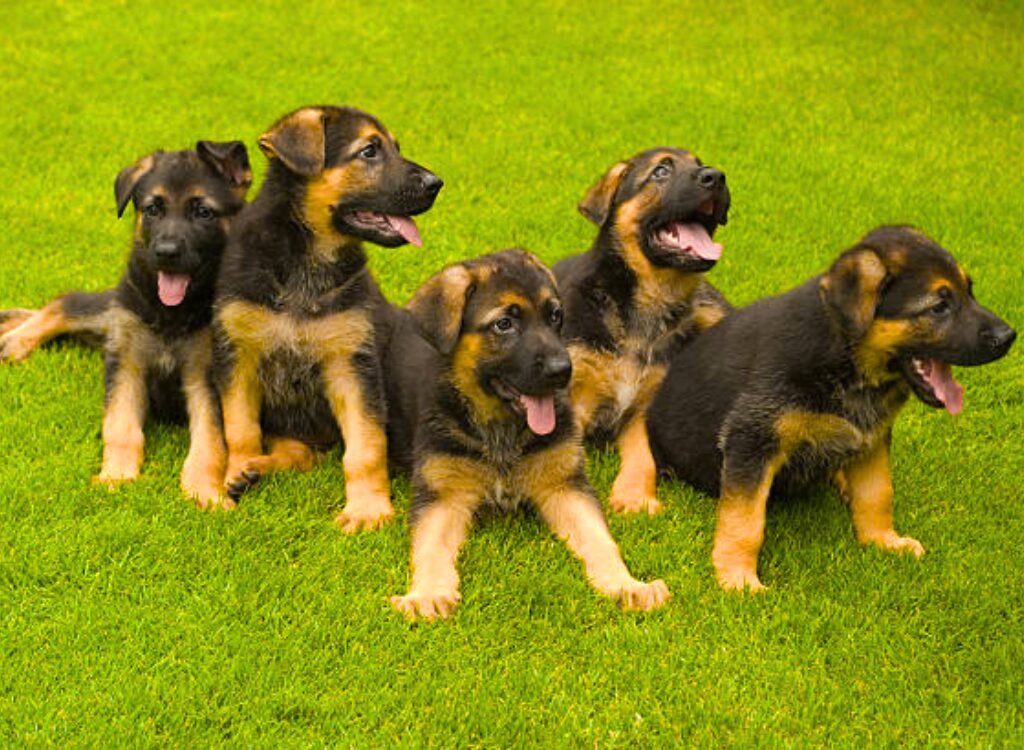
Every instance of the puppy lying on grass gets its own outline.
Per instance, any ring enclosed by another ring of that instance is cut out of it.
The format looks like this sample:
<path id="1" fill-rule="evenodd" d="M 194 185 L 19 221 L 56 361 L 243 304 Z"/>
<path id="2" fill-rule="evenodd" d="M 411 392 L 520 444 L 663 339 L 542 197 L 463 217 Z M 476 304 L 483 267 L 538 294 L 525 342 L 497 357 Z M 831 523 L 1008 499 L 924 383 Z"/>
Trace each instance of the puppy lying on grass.
<path id="1" fill-rule="evenodd" d="M 624 609 L 651 610 L 664 604 L 670 595 L 663 581 L 643 583 L 630 576 L 584 474 L 584 455 L 567 392 L 573 365 L 561 338 L 562 306 L 552 273 L 534 256 L 522 250 L 507 250 L 448 267 L 427 282 L 408 305 L 408 312 L 436 347 L 427 346 L 411 327 L 396 327 L 390 346 L 404 357 L 403 365 L 387 367 L 392 454 L 413 456 L 414 501 L 410 516 L 412 528 L 412 586 L 406 595 L 392 597 L 393 606 L 411 620 L 448 617 L 460 601 L 456 558 L 478 511 L 487 506 L 510 510 L 530 502 L 556 535 L 583 561 L 588 579 L 601 594 L 616 598 Z M 411 449 L 400 444 L 412 440 Z"/>
<path id="2" fill-rule="evenodd" d="M 214 285 L 232 220 L 243 206 L 252 175 L 245 145 L 238 141 L 222 143 L 199 141 L 194 150 L 152 153 L 121 171 L 114 183 L 118 217 L 132 201 L 136 212 L 135 231 L 127 268 L 117 288 L 99 293 L 75 292 L 57 298 L 38 311 L 16 311 L 0 315 L 7 329 L 0 339 L 0 360 L 22 360 L 44 343 L 66 334 L 105 346 L 106 405 L 103 426 L 104 458 L 96 481 L 111 487 L 138 477 L 143 458 L 143 426 L 148 413 L 167 421 L 189 421 L 191 445 L 181 476 L 182 490 L 201 505 L 220 502 L 225 456 L 219 403 L 208 374 L 212 353 L 211 325 Z"/>

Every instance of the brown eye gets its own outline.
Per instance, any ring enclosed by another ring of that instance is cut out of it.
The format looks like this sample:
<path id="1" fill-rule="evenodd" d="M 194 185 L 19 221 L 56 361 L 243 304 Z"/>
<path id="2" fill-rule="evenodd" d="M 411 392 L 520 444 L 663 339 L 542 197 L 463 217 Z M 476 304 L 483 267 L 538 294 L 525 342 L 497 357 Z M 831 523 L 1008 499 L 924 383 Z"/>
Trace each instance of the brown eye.
<path id="1" fill-rule="evenodd" d="M 210 208 L 205 205 L 200 203 L 195 206 L 194 211 L 194 215 L 197 219 L 204 220 L 209 220 L 214 218 L 215 214 Z"/>
<path id="2" fill-rule="evenodd" d="M 652 171 L 651 176 L 652 179 L 662 179 L 668 176 L 670 172 L 669 168 L 665 163 L 660 164 Z"/>
<path id="3" fill-rule="evenodd" d="M 149 217 L 154 218 L 160 216 L 161 212 L 161 208 L 158 202 L 154 201 L 146 205 L 143 210 L 144 214 Z"/>
<path id="4" fill-rule="evenodd" d="M 940 301 L 928 309 L 929 314 L 934 317 L 945 317 L 952 309 L 952 305 L 948 299 L 941 299 Z"/>
<path id="5" fill-rule="evenodd" d="M 514 330 L 515 324 L 511 317 L 502 317 L 495 321 L 492 326 L 495 331 L 500 334 L 506 334 Z"/>
<path id="6" fill-rule="evenodd" d="M 549 319 L 552 325 L 557 328 L 561 326 L 564 317 L 562 309 L 557 307 L 553 308 L 549 314 Z"/>
<path id="7" fill-rule="evenodd" d="M 371 143 L 360 150 L 358 155 L 362 158 L 367 160 L 374 159 L 377 155 L 379 150 L 377 144 Z"/>

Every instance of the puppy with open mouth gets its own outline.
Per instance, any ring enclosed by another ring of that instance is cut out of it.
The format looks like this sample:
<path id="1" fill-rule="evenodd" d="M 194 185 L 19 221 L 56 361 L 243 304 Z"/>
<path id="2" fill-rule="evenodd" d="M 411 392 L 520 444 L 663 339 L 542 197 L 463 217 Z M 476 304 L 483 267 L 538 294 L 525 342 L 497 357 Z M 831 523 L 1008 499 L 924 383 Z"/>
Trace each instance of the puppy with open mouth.
<path id="1" fill-rule="evenodd" d="M 599 443 L 615 441 L 622 463 L 608 498 L 612 511 L 657 513 L 661 506 L 656 497 L 656 469 L 648 443 L 644 416 L 673 354 L 681 344 L 719 320 L 731 307 L 703 277 L 722 256 L 722 246 L 713 239 L 716 229 L 727 222 L 730 198 L 724 174 L 683 149 L 655 148 L 613 166 L 587 194 L 578 209 L 600 229 L 589 252 L 562 260 L 553 267 L 566 302 L 565 334 L 576 372 L 572 388 L 574 405 L 586 436 Z"/>
<path id="2" fill-rule="evenodd" d="M 215 282 L 231 224 L 243 206 L 252 178 L 246 147 L 240 142 L 199 141 L 194 150 L 152 153 L 121 171 L 114 184 L 118 216 L 132 203 L 135 209 L 135 233 L 127 267 L 118 287 L 101 293 L 73 292 L 57 298 L 38 311 L 11 315 L 18 323 L 0 337 L 0 359 L 21 360 L 52 338 L 68 335 L 105 347 L 106 407 L 103 425 L 104 454 L 97 481 L 111 487 L 138 477 L 143 459 L 143 426 L 148 414 L 169 421 L 188 421 L 192 443 L 180 478 L 184 493 L 204 506 L 221 502 L 225 454 L 219 402 L 208 375 L 212 353 L 211 321 Z"/>
<path id="3" fill-rule="evenodd" d="M 368 267 L 364 241 L 387 247 L 422 243 L 413 217 L 430 209 L 443 184 L 439 177 L 403 156 L 395 137 L 372 115 L 350 107 L 314 106 L 301 108 L 280 118 L 258 140 L 269 161 L 267 176 L 254 202 L 243 213 L 229 242 L 218 279 L 214 324 L 216 335 L 214 378 L 222 398 L 228 459 L 225 482 L 228 508 L 263 475 L 287 469 L 308 469 L 314 462 L 314 448 L 344 443 L 345 506 L 336 519 L 346 533 L 376 528 L 393 518 L 387 465 L 386 408 L 381 360 L 389 307 Z"/>
<path id="4" fill-rule="evenodd" d="M 393 606 L 411 620 L 448 617 L 460 600 L 456 558 L 478 512 L 488 507 L 509 511 L 531 503 L 548 525 L 583 562 L 589 581 L 600 593 L 617 599 L 625 609 L 649 610 L 663 605 L 670 595 L 663 581 L 639 582 L 627 570 L 586 478 L 581 438 L 568 394 L 573 365 L 560 336 L 564 312 L 552 273 L 534 256 L 522 250 L 507 250 L 448 267 L 429 280 L 406 307 L 410 325 L 395 327 L 390 346 L 395 353 L 388 374 L 390 439 L 395 453 L 412 459 L 414 496 L 410 520 L 412 528 L 412 582 L 408 594 L 391 598 Z M 432 343 L 417 341 L 417 328 Z"/>
<path id="5" fill-rule="evenodd" d="M 912 393 L 924 403 L 957 415 L 964 408 L 964 390 L 953 378 L 952 366 L 979 366 L 1005 356 L 1017 335 L 1012 328 L 975 300 L 972 280 L 949 253 L 921 232 L 902 225 L 876 228 L 838 258 L 824 274 L 781 296 L 764 299 L 735 312 L 682 349 L 672 362 L 667 377 L 647 416 L 651 442 L 659 466 L 703 491 L 719 497 L 718 522 L 712 556 L 719 584 L 725 589 L 763 589 L 756 570 L 770 492 L 794 492 L 818 480 L 833 480 L 848 502 L 858 541 L 921 557 L 925 549 L 917 540 L 899 535 L 894 528 L 890 448 L 893 424 Z"/>

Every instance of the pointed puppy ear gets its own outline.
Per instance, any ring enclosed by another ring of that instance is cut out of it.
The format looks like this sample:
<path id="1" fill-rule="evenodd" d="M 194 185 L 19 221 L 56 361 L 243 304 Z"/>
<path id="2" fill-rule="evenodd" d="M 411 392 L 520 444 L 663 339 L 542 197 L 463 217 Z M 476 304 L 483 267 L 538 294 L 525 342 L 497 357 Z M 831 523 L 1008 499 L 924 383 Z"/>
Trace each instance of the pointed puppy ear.
<path id="1" fill-rule="evenodd" d="M 323 171 L 326 159 L 325 146 L 324 117 L 322 110 L 315 108 L 304 108 L 287 115 L 276 123 L 258 139 L 259 148 L 270 159 L 278 158 L 290 171 L 305 177 L 312 177 Z"/>
<path id="2" fill-rule="evenodd" d="M 464 264 L 457 264 L 444 269 L 436 274 L 421 287 L 406 306 L 422 332 L 442 354 L 447 355 L 452 352 L 461 332 L 464 311 L 466 304 L 474 289 L 474 276 Z"/>
<path id="3" fill-rule="evenodd" d="M 608 218 L 615 195 L 621 183 L 623 177 L 629 165 L 628 162 L 619 162 L 610 168 L 597 184 L 590 188 L 578 207 L 581 214 L 590 221 L 598 226 L 602 226 Z"/>
<path id="4" fill-rule="evenodd" d="M 117 211 L 117 217 L 121 217 L 128 203 L 134 197 L 135 189 L 144 175 L 151 171 L 154 165 L 154 157 L 161 152 L 155 153 L 142 158 L 130 166 L 123 169 L 116 178 L 114 187 Z"/>
<path id="5" fill-rule="evenodd" d="M 253 176 L 245 144 L 240 141 L 218 142 L 202 140 L 196 143 L 196 150 L 200 158 L 225 178 L 232 187 L 240 190 L 244 194 L 251 185 Z"/>
<path id="6" fill-rule="evenodd" d="M 887 269 L 882 259 L 876 251 L 868 247 L 859 246 L 843 252 L 821 279 L 819 289 L 823 302 L 846 334 L 855 339 L 864 335 L 874 319 L 881 292 L 889 277 Z"/>

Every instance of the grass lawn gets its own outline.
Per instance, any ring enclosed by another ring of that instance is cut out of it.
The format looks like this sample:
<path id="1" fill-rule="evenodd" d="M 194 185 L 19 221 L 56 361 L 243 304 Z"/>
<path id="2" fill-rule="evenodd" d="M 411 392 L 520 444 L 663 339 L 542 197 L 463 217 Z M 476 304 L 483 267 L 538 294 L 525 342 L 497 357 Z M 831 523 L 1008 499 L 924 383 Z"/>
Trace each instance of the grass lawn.
<path id="1" fill-rule="evenodd" d="M 627 561 L 638 577 L 664 577 L 675 595 L 667 608 L 646 616 L 622 613 L 588 588 L 579 563 L 535 519 L 500 518 L 475 531 L 462 556 L 463 605 L 451 622 L 411 627 L 391 611 L 386 596 L 406 590 L 408 484 L 395 481 L 399 521 L 381 532 L 346 538 L 331 525 L 344 491 L 337 452 L 312 474 L 274 477 L 249 496 L 236 514 L 202 514 L 180 499 L 176 481 L 188 440 L 184 429 L 150 425 L 142 480 L 113 494 L 89 484 L 101 461 L 102 359 L 94 352 L 58 345 L 0 373 L 0 745 L 379 746 L 892 745 L 1008 746 L 1024 744 L 1024 451 L 1024 371 L 1020 345 L 998 364 L 957 373 L 968 393 L 959 418 L 912 403 L 897 426 L 894 453 L 898 529 L 929 549 L 921 562 L 857 547 L 846 511 L 831 491 L 771 506 L 760 573 L 770 592 L 755 598 L 720 593 L 710 563 L 714 502 L 678 484 L 659 486 L 668 510 L 654 519 L 610 519 Z M 709 278 L 737 304 L 785 290 L 819 271 L 872 226 L 891 221 L 916 223 L 953 251 L 975 278 L 978 297 L 1020 328 L 1024 325 L 1021 249 L 1024 245 L 1024 7 L 1011 0 L 722 3 L 474 3 L 43 2 L 9 0 L 0 34 L 0 226 L 3 232 L 0 307 L 41 304 L 62 290 L 107 288 L 121 273 L 132 220 L 116 221 L 112 185 L 118 170 L 154 148 L 187 148 L 198 139 L 245 139 L 259 179 L 265 165 L 255 139 L 278 116 L 302 104 L 349 103 L 377 114 L 397 135 L 406 154 L 437 172 L 447 182 L 434 209 L 419 221 L 425 248 L 371 249 L 371 263 L 388 296 L 403 301 L 440 264 L 519 243 L 550 261 L 587 249 L 594 233 L 574 205 L 612 162 L 653 145 L 684 145 L 727 173 L 733 196 L 731 220 L 718 236 L 727 250 Z M 618 459 L 595 452 L 588 468 L 603 499 Z"/>

